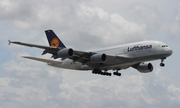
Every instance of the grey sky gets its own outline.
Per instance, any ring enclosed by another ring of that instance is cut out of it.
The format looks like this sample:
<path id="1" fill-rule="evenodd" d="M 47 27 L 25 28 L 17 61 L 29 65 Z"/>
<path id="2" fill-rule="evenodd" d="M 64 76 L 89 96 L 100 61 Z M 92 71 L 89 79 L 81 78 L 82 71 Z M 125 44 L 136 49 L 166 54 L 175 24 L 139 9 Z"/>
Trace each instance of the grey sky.
<path id="1" fill-rule="evenodd" d="M 0 0 L 0 40 L 1 44 L 0 49 L 1 50 L 0 57 L 1 72 L 0 77 L 0 108 L 25 108 L 33 108 L 42 107 L 47 108 L 51 107 L 56 108 L 90 108 L 94 107 L 99 108 L 117 108 L 121 107 L 136 108 L 153 107 L 158 108 L 162 107 L 167 108 L 180 107 L 180 97 L 179 60 L 178 60 L 180 53 L 178 48 L 180 45 L 180 1 L 176 0 L 135 0 L 90 0 L 70 0 L 72 1 L 64 0 L 30 0 Z M 29 48 L 15 45 L 8 46 L 8 39 L 18 41 L 28 42 L 36 44 L 48 45 L 44 32 L 46 29 L 53 29 L 66 46 L 79 50 L 86 50 L 132 42 L 146 40 L 158 40 L 167 43 L 174 51 L 173 55 L 166 60 L 165 61 L 166 66 L 162 69 L 159 65 L 160 61 L 153 61 L 154 69 L 153 73 L 143 74 L 131 68 L 127 70 L 122 70 L 122 76 L 118 77 L 114 76 L 110 77 L 106 77 L 92 74 L 91 71 L 77 71 L 61 69 L 50 67 L 45 64 L 21 58 L 22 55 L 27 55 L 50 58 L 50 55 L 41 56 L 42 50 L 33 48 Z"/>

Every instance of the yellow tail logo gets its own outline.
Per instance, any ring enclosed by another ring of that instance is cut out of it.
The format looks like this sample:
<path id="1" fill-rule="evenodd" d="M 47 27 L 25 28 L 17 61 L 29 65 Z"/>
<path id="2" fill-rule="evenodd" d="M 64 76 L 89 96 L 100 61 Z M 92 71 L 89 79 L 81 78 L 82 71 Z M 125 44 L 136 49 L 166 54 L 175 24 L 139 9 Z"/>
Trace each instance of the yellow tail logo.
<path id="1" fill-rule="evenodd" d="M 56 48 L 59 47 L 60 42 L 59 41 L 57 38 L 53 38 L 51 41 L 51 46 L 56 47 Z"/>

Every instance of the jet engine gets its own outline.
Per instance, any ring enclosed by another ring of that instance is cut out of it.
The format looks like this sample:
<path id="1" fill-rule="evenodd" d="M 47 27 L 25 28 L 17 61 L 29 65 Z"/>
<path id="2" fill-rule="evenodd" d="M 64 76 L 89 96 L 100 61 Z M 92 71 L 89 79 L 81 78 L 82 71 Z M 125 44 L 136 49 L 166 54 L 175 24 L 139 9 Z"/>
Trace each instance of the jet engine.
<path id="1" fill-rule="evenodd" d="M 106 60 L 106 54 L 95 54 L 90 57 L 90 61 L 93 63 L 104 63 Z"/>
<path id="2" fill-rule="evenodd" d="M 150 63 L 141 63 L 135 66 L 135 67 L 139 72 L 144 73 L 148 73 L 153 71 L 153 65 Z"/>
<path id="3" fill-rule="evenodd" d="M 58 57 L 63 58 L 67 58 L 72 56 L 73 54 L 73 49 L 69 48 L 65 48 L 60 50 L 57 52 Z"/>

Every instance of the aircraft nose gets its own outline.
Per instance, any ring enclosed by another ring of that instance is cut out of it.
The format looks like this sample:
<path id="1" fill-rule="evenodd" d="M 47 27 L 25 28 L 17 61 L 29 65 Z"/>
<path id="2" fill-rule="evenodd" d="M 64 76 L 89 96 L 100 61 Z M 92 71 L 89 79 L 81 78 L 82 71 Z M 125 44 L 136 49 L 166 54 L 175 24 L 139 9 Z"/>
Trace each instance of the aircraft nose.
<path id="1" fill-rule="evenodd" d="M 168 55 L 172 55 L 173 52 L 171 48 L 170 47 L 167 51 Z"/>

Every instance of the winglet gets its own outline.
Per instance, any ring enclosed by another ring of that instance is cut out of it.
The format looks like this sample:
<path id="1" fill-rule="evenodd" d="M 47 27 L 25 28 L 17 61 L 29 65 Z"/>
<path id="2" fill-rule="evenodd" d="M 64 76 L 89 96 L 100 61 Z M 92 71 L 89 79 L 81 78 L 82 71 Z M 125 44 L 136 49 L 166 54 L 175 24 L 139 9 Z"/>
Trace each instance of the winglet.
<path id="1" fill-rule="evenodd" d="M 8 41 L 9 42 L 8 45 L 10 45 L 12 43 L 9 39 Z"/>

